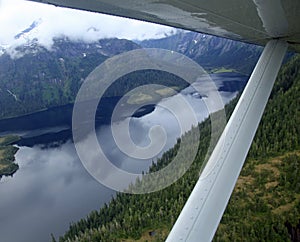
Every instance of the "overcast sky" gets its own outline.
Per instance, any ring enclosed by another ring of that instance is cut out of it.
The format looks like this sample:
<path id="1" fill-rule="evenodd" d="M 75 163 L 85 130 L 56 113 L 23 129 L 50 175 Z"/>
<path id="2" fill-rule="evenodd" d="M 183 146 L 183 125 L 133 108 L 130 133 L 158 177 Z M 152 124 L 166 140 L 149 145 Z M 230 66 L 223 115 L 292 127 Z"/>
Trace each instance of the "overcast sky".
<path id="1" fill-rule="evenodd" d="M 51 5 L 43 4 L 22 0 L 0 0 L 0 45 L 18 45 L 27 41 L 33 38 L 37 38 L 41 44 L 47 47 L 51 46 L 53 37 L 58 37 L 63 35 L 67 36 L 73 40 L 79 40 L 92 41 L 106 37 L 113 37 L 143 40 L 141 39 L 159 38 L 173 33 L 174 29 L 169 27 L 133 20 L 117 17 L 83 11 L 57 7 Z M 16 40 L 14 36 L 29 27 L 36 20 L 41 22 L 35 30 L 30 32 L 27 36 Z"/>

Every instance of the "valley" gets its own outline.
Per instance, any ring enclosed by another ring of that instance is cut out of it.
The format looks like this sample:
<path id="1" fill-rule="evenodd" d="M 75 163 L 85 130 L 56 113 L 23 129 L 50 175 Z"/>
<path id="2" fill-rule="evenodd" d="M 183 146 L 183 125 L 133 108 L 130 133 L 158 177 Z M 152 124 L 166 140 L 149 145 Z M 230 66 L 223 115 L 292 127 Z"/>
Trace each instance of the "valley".
<path id="1" fill-rule="evenodd" d="M 105 38 L 87 42 L 75 40 L 64 36 L 54 38 L 52 49 L 46 48 L 34 38 L 12 52 L 4 48 L 0 52 L 0 177 L 1 211 L 0 228 L 1 242 L 23 241 L 164 241 L 182 208 L 199 176 L 210 141 L 211 130 L 209 114 L 204 100 L 208 97 L 192 91 L 186 82 L 173 74 L 154 70 L 145 70 L 133 72 L 118 79 L 106 92 L 100 102 L 95 117 L 95 128 L 99 144 L 115 166 L 128 172 L 137 173 L 155 172 L 168 165 L 177 152 L 183 138 L 194 140 L 195 128 L 201 130 L 201 138 L 196 158 L 185 175 L 169 187 L 151 194 L 131 195 L 120 193 L 99 184 L 86 170 L 77 155 L 72 136 L 72 114 L 74 101 L 79 89 L 87 76 L 100 64 L 109 58 L 128 51 L 143 48 L 162 48 L 181 53 L 195 61 L 209 73 L 226 107 L 227 119 L 231 113 L 263 48 L 257 46 L 192 32 L 180 31 L 158 39 L 132 40 L 117 38 Z M 299 101 L 300 57 L 292 54 L 288 54 L 278 77 L 268 105 L 232 197 L 217 231 L 214 241 L 240 241 L 250 237 L 254 240 L 279 241 L 296 240 L 295 234 L 299 233 L 299 154 L 300 146 Z M 125 97 L 124 110 L 117 121 L 122 124 L 129 117 L 126 111 L 150 101 L 153 105 L 140 108 L 131 118 L 129 127 L 130 135 L 135 144 L 145 146 L 149 144 L 148 130 L 156 124 L 165 128 L 168 139 L 162 150 L 152 159 L 141 160 L 128 158 L 117 146 L 111 131 L 111 113 L 121 97 Z M 184 136 L 180 136 L 178 121 L 158 105 L 162 102 L 178 103 L 176 91 L 183 95 L 194 109 L 199 125 L 190 130 L 184 130 Z M 146 84 L 164 85 L 163 89 L 141 90 L 127 98 L 125 94 L 130 90 Z M 92 156 L 94 151 L 89 148 L 89 134 L 85 135 L 86 151 Z M 195 141 L 183 151 L 188 154 Z M 18 233 L 11 232 L 18 227 Z M 135 186 L 143 186 L 141 181 Z"/>

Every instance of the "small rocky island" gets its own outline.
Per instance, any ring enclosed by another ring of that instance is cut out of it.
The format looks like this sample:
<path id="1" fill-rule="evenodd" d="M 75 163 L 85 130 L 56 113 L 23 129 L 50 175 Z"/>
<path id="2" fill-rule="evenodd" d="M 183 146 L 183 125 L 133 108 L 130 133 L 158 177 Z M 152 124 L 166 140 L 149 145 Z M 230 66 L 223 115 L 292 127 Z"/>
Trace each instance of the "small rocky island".
<path id="1" fill-rule="evenodd" d="M 14 174 L 18 169 L 19 168 L 18 164 L 14 163 L 15 159 L 15 155 L 18 150 L 18 148 L 12 145 L 14 143 L 20 139 L 20 137 L 12 135 L 7 135 L 9 136 L 0 137 L 0 180 L 2 176 L 10 176 Z"/>

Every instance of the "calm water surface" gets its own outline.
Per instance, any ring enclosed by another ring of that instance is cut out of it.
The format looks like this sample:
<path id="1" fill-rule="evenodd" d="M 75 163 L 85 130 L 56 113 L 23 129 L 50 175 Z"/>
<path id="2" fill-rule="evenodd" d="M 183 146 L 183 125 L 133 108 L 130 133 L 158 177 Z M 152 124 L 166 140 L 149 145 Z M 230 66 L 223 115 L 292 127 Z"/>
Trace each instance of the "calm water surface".
<path id="1" fill-rule="evenodd" d="M 0 242 L 37 242 L 50 241 L 51 232 L 57 237 L 65 232 L 70 223 L 85 217 L 90 212 L 95 209 L 99 209 L 105 202 L 109 202 L 115 192 L 105 187 L 92 178 L 84 168 L 78 157 L 72 140 L 71 125 L 72 104 L 52 109 L 18 118 L 0 121 L 0 135 L 7 134 L 18 134 L 22 136 L 22 140 L 17 144 L 20 148 L 16 155 L 16 161 L 20 167 L 13 177 L 3 177 L 0 181 Z M 179 134 L 179 126 L 176 120 L 170 112 L 163 110 L 159 105 L 154 108 L 146 110 L 143 116 L 132 118 L 130 124 L 130 134 L 135 143 L 142 146 L 149 144 L 148 131 L 154 125 L 160 125 L 164 127 L 168 136 L 168 141 L 158 156 L 174 145 Z M 104 109 L 104 113 L 98 117 L 97 130 L 98 140 L 106 154 L 118 167 L 131 172 L 147 171 L 153 159 L 141 161 L 129 158 L 120 151 L 116 145 L 111 134 L 109 120 L 109 110 Z M 212 75 L 221 92 L 224 102 L 228 102 L 245 83 L 247 77 L 235 74 Z M 189 102 L 195 108 L 198 121 L 202 120 L 208 115 L 207 110 L 202 100 L 187 89 L 183 92 Z M 116 99 L 104 100 L 106 107 L 116 103 Z M 173 96 L 161 102 L 175 102 L 178 97 Z"/>

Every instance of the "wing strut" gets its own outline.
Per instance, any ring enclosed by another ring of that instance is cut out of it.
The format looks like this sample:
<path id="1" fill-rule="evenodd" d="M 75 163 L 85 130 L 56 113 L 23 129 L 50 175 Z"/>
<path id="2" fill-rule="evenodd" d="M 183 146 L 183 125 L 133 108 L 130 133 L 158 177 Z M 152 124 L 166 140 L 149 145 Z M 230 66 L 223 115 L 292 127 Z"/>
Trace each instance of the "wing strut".
<path id="1" fill-rule="evenodd" d="M 187 241 L 191 242 L 196 241 L 211 241 L 215 233 L 228 202 L 246 157 L 251 144 L 260 121 L 287 48 L 287 43 L 280 40 L 270 40 L 267 44 L 241 96 L 237 105 L 214 150 L 196 185 L 171 231 L 167 239 L 168 242 L 179 241 Z"/>

